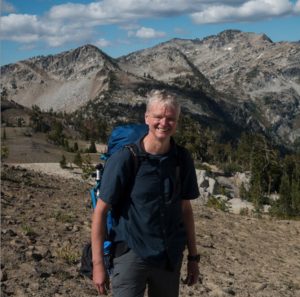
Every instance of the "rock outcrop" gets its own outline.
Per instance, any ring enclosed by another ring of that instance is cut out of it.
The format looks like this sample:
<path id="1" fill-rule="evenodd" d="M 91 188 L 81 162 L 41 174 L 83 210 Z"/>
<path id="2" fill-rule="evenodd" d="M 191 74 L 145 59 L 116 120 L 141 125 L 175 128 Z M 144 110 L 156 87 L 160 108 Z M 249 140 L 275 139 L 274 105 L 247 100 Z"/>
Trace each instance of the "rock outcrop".
<path id="1" fill-rule="evenodd" d="M 110 120 L 122 121 L 131 120 L 141 120 L 141 111 L 148 91 L 154 88 L 164 88 L 177 93 L 185 111 L 189 113 L 200 122 L 219 131 L 225 126 L 230 135 L 245 130 L 264 133 L 279 144 L 289 145 L 300 141 L 300 44 L 288 42 L 272 42 L 265 34 L 246 33 L 234 30 L 229 30 L 208 38 L 191 40 L 173 39 L 151 48 L 139 51 L 117 59 L 113 59 L 94 46 L 88 45 L 56 55 L 38 57 L 1 67 L 1 96 L 28 107 L 36 105 L 45 110 L 63 111 L 72 112 L 82 110 L 83 116 L 103 116 Z"/>

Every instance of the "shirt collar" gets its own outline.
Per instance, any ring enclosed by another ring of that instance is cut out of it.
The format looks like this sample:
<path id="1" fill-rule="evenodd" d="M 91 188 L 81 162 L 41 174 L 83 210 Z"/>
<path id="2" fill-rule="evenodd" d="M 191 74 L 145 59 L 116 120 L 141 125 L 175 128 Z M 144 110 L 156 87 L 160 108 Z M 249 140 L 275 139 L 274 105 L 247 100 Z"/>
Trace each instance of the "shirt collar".
<path id="1" fill-rule="evenodd" d="M 139 153 L 143 155 L 152 156 L 173 156 L 177 155 L 177 146 L 172 136 L 170 140 L 171 147 L 170 145 L 170 150 L 166 153 L 162 155 L 152 155 L 144 151 L 141 145 L 142 139 L 148 134 L 145 134 L 145 135 L 138 139 L 135 143 L 137 145 Z"/>

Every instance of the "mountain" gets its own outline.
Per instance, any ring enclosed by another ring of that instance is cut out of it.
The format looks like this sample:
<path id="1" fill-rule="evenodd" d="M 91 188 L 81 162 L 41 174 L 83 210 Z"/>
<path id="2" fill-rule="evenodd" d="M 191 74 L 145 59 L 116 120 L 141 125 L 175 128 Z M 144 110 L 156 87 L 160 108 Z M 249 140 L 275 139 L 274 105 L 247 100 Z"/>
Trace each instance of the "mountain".
<path id="1" fill-rule="evenodd" d="M 192 75 L 196 78 L 195 73 L 201 72 L 216 90 L 225 94 L 234 105 L 239 106 L 244 105 L 243 109 L 250 111 L 251 117 L 255 118 L 265 131 L 270 131 L 283 141 L 293 142 L 300 137 L 300 50 L 299 43 L 282 42 L 274 43 L 264 34 L 245 33 L 237 30 L 227 30 L 217 35 L 208 37 L 201 40 L 197 39 L 192 40 L 174 39 L 151 48 L 132 53 L 119 59 L 119 64 L 122 68 L 141 76 L 145 72 L 156 79 L 168 83 L 172 83 L 179 77 L 183 75 Z M 250 119 L 244 118 L 244 123 Z M 184 57 L 181 61 L 178 57 Z M 239 117 L 238 121 L 243 119 Z"/>
<path id="2" fill-rule="evenodd" d="M 229 30 L 208 38 L 191 40 L 174 39 L 144 50 L 138 51 L 116 59 L 110 57 L 94 46 L 88 45 L 56 55 L 37 57 L 1 67 L 1 92 L 3 97 L 28 107 L 37 105 L 46 110 L 73 112 L 76 117 L 97 118 L 101 117 L 110 122 L 129 121 L 136 120 L 142 122 L 146 93 L 154 88 L 162 88 L 175 92 L 183 106 L 183 111 L 201 123 L 223 134 L 236 135 L 245 130 L 264 133 L 278 143 L 290 144 L 300 140 L 300 43 L 273 42 L 264 34 L 245 33 L 240 31 Z"/>
<path id="3" fill-rule="evenodd" d="M 55 55 L 37 57 L 1 67 L 1 84 L 7 94 L 9 100 L 13 100 L 18 103 L 29 107 L 36 105 L 43 109 L 63 110 L 69 112 L 76 110 L 97 94 L 107 89 L 106 73 L 110 71 L 117 71 L 118 67 L 111 58 L 106 55 L 97 48 L 91 45 L 87 45 L 74 50 Z"/>

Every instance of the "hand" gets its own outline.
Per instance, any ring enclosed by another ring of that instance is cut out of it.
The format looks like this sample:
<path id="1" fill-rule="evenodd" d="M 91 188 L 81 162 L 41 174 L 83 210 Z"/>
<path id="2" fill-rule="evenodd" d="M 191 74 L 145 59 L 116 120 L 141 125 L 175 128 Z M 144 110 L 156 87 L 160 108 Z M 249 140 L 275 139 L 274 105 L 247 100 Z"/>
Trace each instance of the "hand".
<path id="1" fill-rule="evenodd" d="M 197 283 L 198 283 L 200 274 L 198 264 L 196 261 L 188 261 L 187 264 L 187 276 L 185 280 L 184 279 L 184 284 L 186 284 L 189 286 L 191 286 Z"/>
<path id="2" fill-rule="evenodd" d="M 109 290 L 109 278 L 106 272 L 106 270 L 104 266 L 104 264 L 100 263 L 95 265 L 93 265 L 93 283 L 97 290 L 100 295 L 107 295 L 107 291 Z"/>

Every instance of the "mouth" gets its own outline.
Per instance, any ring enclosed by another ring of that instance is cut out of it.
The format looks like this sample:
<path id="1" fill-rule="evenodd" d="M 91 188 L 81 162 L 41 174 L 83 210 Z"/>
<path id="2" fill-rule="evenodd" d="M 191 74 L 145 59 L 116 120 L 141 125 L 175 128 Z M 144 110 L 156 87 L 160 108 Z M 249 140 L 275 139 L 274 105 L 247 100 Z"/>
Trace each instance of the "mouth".
<path id="1" fill-rule="evenodd" d="M 157 128 L 157 130 L 159 130 L 161 132 L 167 132 L 171 130 L 168 128 Z"/>

